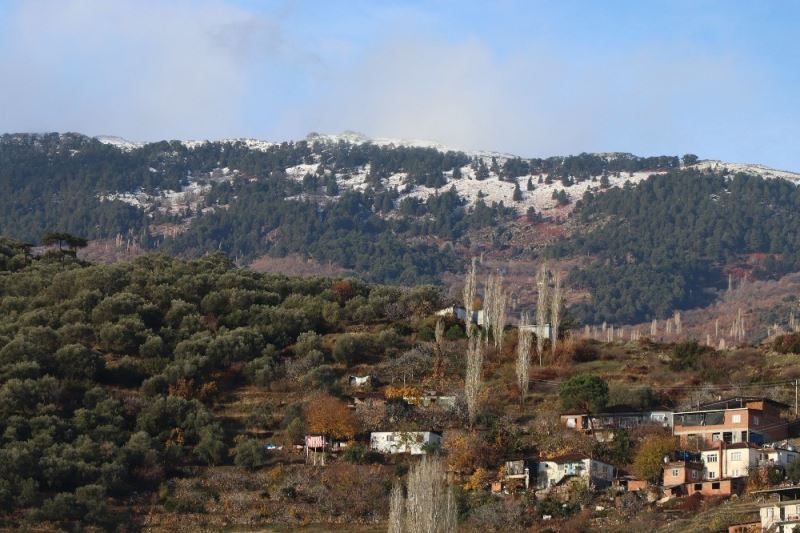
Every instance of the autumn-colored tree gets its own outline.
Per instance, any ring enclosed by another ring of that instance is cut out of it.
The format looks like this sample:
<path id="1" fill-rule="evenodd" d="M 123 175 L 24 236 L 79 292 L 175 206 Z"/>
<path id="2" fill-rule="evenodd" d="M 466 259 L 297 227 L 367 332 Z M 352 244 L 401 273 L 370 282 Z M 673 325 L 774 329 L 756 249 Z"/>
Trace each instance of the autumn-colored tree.
<path id="1" fill-rule="evenodd" d="M 479 467 L 469 477 L 464 485 L 464 490 L 470 491 L 474 491 L 481 490 L 487 485 L 489 481 L 489 477 L 488 472 L 486 469 Z"/>
<path id="2" fill-rule="evenodd" d="M 336 296 L 340 303 L 344 303 L 350 299 L 355 295 L 355 290 L 351 282 L 346 280 L 342 280 L 333 284 L 330 289 L 332 293 Z"/>
<path id="3" fill-rule="evenodd" d="M 473 472 L 479 468 L 487 469 L 501 460 L 502 454 L 500 448 L 489 443 L 477 432 L 468 432 L 450 431 L 446 434 L 443 446 L 447 453 L 448 466 L 452 470 L 459 473 L 466 473 Z"/>
<path id="4" fill-rule="evenodd" d="M 652 435 L 645 438 L 635 458 L 633 466 L 633 472 L 639 477 L 648 481 L 656 483 L 660 481 L 662 473 L 663 458 L 673 452 L 676 448 L 677 443 L 675 437 L 664 435 Z"/>
<path id="5" fill-rule="evenodd" d="M 421 392 L 418 388 L 404 385 L 402 386 L 397 386 L 389 385 L 384 389 L 384 394 L 387 399 L 398 398 L 415 398 L 420 396 Z"/>
<path id="6" fill-rule="evenodd" d="M 306 421 L 309 432 L 328 436 L 338 439 L 351 439 L 358 431 L 358 421 L 346 403 L 325 393 L 312 396 L 306 406 Z"/>

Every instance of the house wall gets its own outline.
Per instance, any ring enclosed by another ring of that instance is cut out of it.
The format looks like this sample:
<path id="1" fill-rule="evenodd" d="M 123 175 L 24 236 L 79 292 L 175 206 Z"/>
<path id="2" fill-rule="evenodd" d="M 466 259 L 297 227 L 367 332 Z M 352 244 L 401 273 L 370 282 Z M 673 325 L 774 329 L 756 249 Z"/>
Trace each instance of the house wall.
<path id="1" fill-rule="evenodd" d="M 613 479 L 613 466 L 586 458 L 566 462 L 542 461 L 538 464 L 537 473 L 537 488 L 548 488 L 559 483 L 565 476 L 580 476 L 588 481 L 597 480 L 610 483 Z"/>
<path id="2" fill-rule="evenodd" d="M 613 481 L 614 476 L 613 473 L 613 466 L 607 464 L 599 461 L 591 460 L 590 469 L 589 473 L 590 477 L 595 479 L 609 482 Z"/>
<path id="3" fill-rule="evenodd" d="M 723 479 L 718 481 L 702 481 L 695 483 L 686 483 L 686 491 L 687 495 L 691 495 L 698 492 L 704 496 L 729 496 L 733 494 L 740 494 L 745 485 L 739 481 L 731 479 Z"/>
<path id="4" fill-rule="evenodd" d="M 683 484 L 689 482 L 702 481 L 703 468 L 701 464 L 688 463 L 681 461 L 669 463 L 664 466 L 663 481 L 663 486 L 669 486 Z"/>
<path id="5" fill-rule="evenodd" d="M 722 472 L 721 455 L 722 455 L 720 450 L 714 450 L 712 451 L 706 451 L 701 453 L 701 458 L 704 465 L 704 469 L 703 478 L 709 480 L 723 478 Z"/>
<path id="6" fill-rule="evenodd" d="M 579 429 L 588 430 L 593 428 L 596 432 L 604 429 L 631 428 L 640 425 L 651 423 L 655 423 L 667 427 L 672 427 L 673 421 L 673 416 L 672 412 L 666 411 L 644 411 L 640 413 L 602 413 L 593 417 L 590 425 L 589 416 L 585 414 L 564 414 L 560 416 L 560 422 L 563 427 L 570 429 Z"/>
<path id="7" fill-rule="evenodd" d="M 763 442 L 771 442 L 788 438 L 788 424 L 779 418 L 773 409 L 762 411 L 746 407 L 737 409 L 715 410 L 704 413 L 722 413 L 724 422 L 719 424 L 684 425 L 679 422 L 681 414 L 694 414 L 690 412 L 675 414 L 673 426 L 673 434 L 679 437 L 682 445 L 691 445 L 695 444 L 705 446 L 712 445 L 718 440 L 723 440 L 724 432 L 731 432 L 731 443 L 744 442 L 756 440 L 752 434 L 754 433 L 763 438 Z M 696 442 L 692 442 L 692 434 L 696 437 Z M 763 402 L 751 402 L 760 406 Z"/>
<path id="8" fill-rule="evenodd" d="M 800 501 L 796 500 L 781 502 L 775 502 L 772 504 L 761 507 L 760 512 L 761 524 L 764 530 L 783 532 L 784 531 L 788 532 L 793 531 L 794 527 L 800 524 Z M 790 524 L 774 529 L 770 529 L 774 523 L 785 521 L 797 521 L 797 524 Z"/>
<path id="9" fill-rule="evenodd" d="M 763 450 L 763 452 L 767 461 L 771 461 L 773 465 L 785 466 L 800 456 L 799 452 L 781 449 Z"/>
<path id="10" fill-rule="evenodd" d="M 750 467 L 758 466 L 759 450 L 751 448 L 744 448 L 742 449 L 728 449 L 724 450 L 725 454 L 725 462 L 723 467 L 724 473 L 724 477 L 737 477 L 748 476 Z"/>
<path id="11" fill-rule="evenodd" d="M 398 453 L 409 453 L 413 455 L 417 455 L 424 454 L 423 446 L 427 444 L 437 444 L 441 443 L 441 436 L 432 432 L 372 432 L 370 438 L 370 447 L 374 450 L 383 453 L 397 454 Z"/>
<path id="12" fill-rule="evenodd" d="M 631 492 L 643 491 L 648 488 L 648 482 L 645 480 L 633 479 L 628 481 L 627 486 L 627 490 Z"/>

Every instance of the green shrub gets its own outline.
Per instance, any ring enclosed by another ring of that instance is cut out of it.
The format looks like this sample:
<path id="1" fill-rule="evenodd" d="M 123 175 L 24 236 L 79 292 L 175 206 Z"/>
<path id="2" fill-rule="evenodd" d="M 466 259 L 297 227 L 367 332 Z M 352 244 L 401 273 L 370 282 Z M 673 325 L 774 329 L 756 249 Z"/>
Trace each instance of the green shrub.
<path id="1" fill-rule="evenodd" d="M 454 324 L 448 328 L 445 332 L 445 338 L 449 340 L 456 340 L 461 339 L 466 337 L 464 330 L 460 325 Z"/>
<path id="2" fill-rule="evenodd" d="M 262 444 L 256 439 L 247 438 L 239 442 L 235 449 L 235 457 L 234 462 L 236 466 L 242 467 L 253 471 L 263 465 L 266 461 L 266 452 Z"/>

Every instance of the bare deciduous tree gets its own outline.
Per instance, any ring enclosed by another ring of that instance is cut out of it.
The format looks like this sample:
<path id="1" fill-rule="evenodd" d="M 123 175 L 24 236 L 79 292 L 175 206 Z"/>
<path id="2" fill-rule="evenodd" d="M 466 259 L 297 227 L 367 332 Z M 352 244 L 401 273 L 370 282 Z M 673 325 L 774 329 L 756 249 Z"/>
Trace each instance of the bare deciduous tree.
<path id="1" fill-rule="evenodd" d="M 407 483 L 407 495 L 404 502 L 398 485 L 393 489 L 389 526 L 389 533 L 455 533 L 457 529 L 457 509 L 454 497 L 446 482 L 446 477 L 443 460 L 425 455 L 420 462 L 412 466 L 409 472 Z"/>
<path id="2" fill-rule="evenodd" d="M 435 349 L 436 359 L 434 371 L 434 378 L 439 379 L 442 377 L 444 356 L 444 321 L 440 319 L 436 322 L 435 333 Z"/>
<path id="3" fill-rule="evenodd" d="M 484 300 L 484 323 L 486 327 L 491 328 L 494 340 L 495 349 L 500 350 L 502 347 L 503 335 L 506 319 L 506 311 L 508 300 L 508 295 L 503 288 L 503 277 L 493 275 L 488 278 L 486 288 L 486 292 Z"/>
<path id="4" fill-rule="evenodd" d="M 477 415 L 479 404 L 482 381 L 482 377 L 483 351 L 484 347 L 480 336 L 476 335 L 468 339 L 466 359 L 465 392 L 465 397 L 467 405 L 470 423 L 473 423 Z"/>
<path id="5" fill-rule="evenodd" d="M 562 304 L 561 285 L 561 272 L 556 272 L 554 280 L 554 285 L 551 309 L 551 347 L 553 356 L 555 356 L 557 346 L 560 321 L 560 316 Z"/>
<path id="6" fill-rule="evenodd" d="M 477 286 L 476 275 L 476 258 L 472 257 L 471 267 L 465 278 L 465 282 L 463 292 L 463 300 L 465 312 L 465 328 L 467 336 L 470 338 L 472 337 L 472 315 Z"/>
<path id="7" fill-rule="evenodd" d="M 528 315 L 523 313 L 518 331 L 516 374 L 521 397 L 519 402 L 523 403 L 529 387 L 530 360 L 532 343 L 532 332 L 528 325 Z"/>
<path id="8" fill-rule="evenodd" d="M 391 492 L 390 507 L 388 526 L 388 533 L 404 533 L 405 517 L 405 503 L 402 489 L 399 483 L 395 483 Z"/>
<path id="9" fill-rule="evenodd" d="M 548 286 L 547 283 L 547 269 L 545 265 L 542 265 L 537 274 L 536 285 L 537 283 L 537 297 L 536 320 L 537 353 L 539 357 L 539 363 L 541 367 L 543 363 L 543 348 L 545 332 L 545 324 L 547 317 Z"/>

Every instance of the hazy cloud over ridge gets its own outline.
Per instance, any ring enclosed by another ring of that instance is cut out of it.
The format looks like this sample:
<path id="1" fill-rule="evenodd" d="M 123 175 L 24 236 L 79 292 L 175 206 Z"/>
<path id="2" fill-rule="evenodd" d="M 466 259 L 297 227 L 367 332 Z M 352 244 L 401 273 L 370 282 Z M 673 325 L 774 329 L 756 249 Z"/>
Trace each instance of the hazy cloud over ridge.
<path id="1" fill-rule="evenodd" d="M 592 151 L 630 151 L 642 154 L 696 152 L 702 156 L 799 168 L 796 55 L 781 53 L 779 22 L 785 13 L 734 13 L 695 9 L 692 3 L 642 5 L 622 2 L 611 8 L 527 2 L 418 4 L 393 2 L 269 3 L 238 1 L 28 0 L 0 6 L 0 72 L 5 80 L 0 86 L 0 131 L 75 131 L 121 135 L 138 140 L 251 136 L 278 140 L 301 137 L 310 131 L 336 132 L 351 128 L 369 135 L 432 139 L 455 147 L 492 149 L 528 155 L 546 155 Z M 778 51 L 765 60 L 761 46 Z"/>

